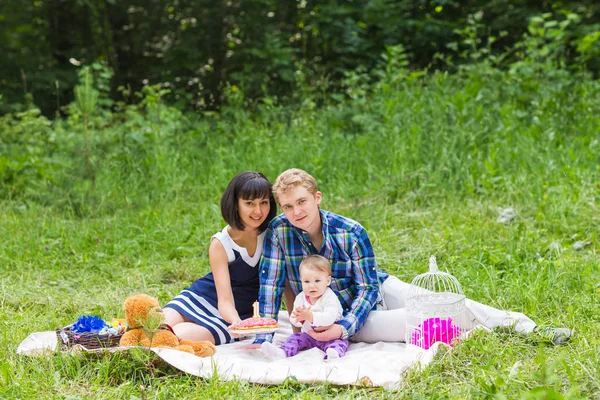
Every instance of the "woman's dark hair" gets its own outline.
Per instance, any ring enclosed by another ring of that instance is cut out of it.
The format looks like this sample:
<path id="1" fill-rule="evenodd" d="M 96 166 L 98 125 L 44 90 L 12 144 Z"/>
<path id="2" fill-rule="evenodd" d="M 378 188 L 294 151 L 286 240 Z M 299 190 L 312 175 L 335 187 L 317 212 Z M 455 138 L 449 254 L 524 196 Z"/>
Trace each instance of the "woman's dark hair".
<path id="1" fill-rule="evenodd" d="M 249 171 L 240 173 L 233 178 L 227 187 L 221 199 L 221 211 L 224 221 L 235 229 L 243 230 L 244 226 L 239 215 L 238 208 L 238 199 L 250 200 L 257 199 L 268 198 L 270 203 L 270 210 L 267 217 L 258 229 L 261 232 L 265 231 L 269 223 L 276 215 L 277 211 L 277 206 L 271 189 L 271 185 L 267 178 L 260 172 Z"/>

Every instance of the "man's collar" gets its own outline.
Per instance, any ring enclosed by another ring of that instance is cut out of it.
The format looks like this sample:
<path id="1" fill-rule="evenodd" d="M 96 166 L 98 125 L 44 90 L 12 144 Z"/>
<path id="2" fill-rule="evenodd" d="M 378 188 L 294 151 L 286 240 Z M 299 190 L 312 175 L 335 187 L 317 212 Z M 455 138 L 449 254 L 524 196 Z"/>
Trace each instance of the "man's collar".
<path id="1" fill-rule="evenodd" d="M 329 224 L 327 218 L 326 211 L 319 209 L 320 218 L 321 222 L 321 227 L 323 238 L 323 245 L 328 245 L 329 229 Z M 290 224 L 296 233 L 304 242 L 308 243 L 312 243 L 308 232 L 296 227 L 290 222 Z"/>
<path id="2" fill-rule="evenodd" d="M 321 209 L 320 210 L 321 222 L 323 239 L 322 248 L 320 252 L 321 254 L 323 248 L 326 248 L 326 252 L 322 254 L 329 254 L 331 251 L 331 244 L 329 238 L 329 221 L 327 217 L 327 212 Z"/>
<path id="3" fill-rule="evenodd" d="M 322 232 L 324 242 L 328 236 L 329 228 L 329 222 L 327 218 L 326 211 L 319 209 L 321 222 Z"/>

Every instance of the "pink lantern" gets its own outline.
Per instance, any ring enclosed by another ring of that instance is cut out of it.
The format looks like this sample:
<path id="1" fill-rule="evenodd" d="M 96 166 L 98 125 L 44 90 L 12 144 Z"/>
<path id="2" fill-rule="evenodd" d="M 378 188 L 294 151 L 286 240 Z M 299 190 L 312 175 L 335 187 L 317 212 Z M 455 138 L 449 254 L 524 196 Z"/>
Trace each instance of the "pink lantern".
<path id="1" fill-rule="evenodd" d="M 452 318 L 443 319 L 435 317 L 424 320 L 412 333 L 411 343 L 424 349 L 428 349 L 436 342 L 442 342 L 453 346 L 453 340 L 459 337 L 461 332 L 460 327 L 456 326 L 452 324 Z"/>

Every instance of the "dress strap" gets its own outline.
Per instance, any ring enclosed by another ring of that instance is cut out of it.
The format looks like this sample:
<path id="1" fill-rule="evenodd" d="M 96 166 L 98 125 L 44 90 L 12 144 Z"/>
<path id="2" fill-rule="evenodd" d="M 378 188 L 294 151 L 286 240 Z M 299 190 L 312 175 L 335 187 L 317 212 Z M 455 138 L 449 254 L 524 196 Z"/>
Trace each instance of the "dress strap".
<path id="1" fill-rule="evenodd" d="M 215 234 L 211 237 L 211 241 L 215 239 L 219 240 L 223 246 L 226 252 L 228 258 L 228 262 L 232 262 L 236 259 L 233 249 L 234 243 L 228 232 L 228 225 L 223 230 Z"/>

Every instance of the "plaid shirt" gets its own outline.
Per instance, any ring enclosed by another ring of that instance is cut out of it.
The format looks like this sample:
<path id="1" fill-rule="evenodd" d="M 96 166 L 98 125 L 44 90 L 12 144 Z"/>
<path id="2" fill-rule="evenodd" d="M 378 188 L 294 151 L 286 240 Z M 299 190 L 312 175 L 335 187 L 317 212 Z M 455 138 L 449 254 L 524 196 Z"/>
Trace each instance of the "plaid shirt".
<path id="1" fill-rule="evenodd" d="M 379 292 L 379 286 L 389 275 L 377 268 L 372 246 L 365 230 L 360 224 L 350 219 L 326 211 L 321 210 L 323 244 L 318 252 L 311 242 L 308 233 L 293 226 L 283 214 L 272 220 L 266 232 L 259 274 L 261 284 L 259 294 L 259 313 L 265 317 L 277 318 L 280 307 L 286 276 L 295 295 L 302 291 L 301 280 L 299 274 L 299 265 L 306 256 L 313 254 L 320 254 L 329 260 L 332 268 L 332 281 L 330 287 L 337 294 L 344 311 L 343 319 L 338 322 L 348 331 L 349 336 L 354 335 L 363 325 L 370 311 L 375 308 Z M 271 334 L 257 335 L 255 343 L 273 339 Z"/>

